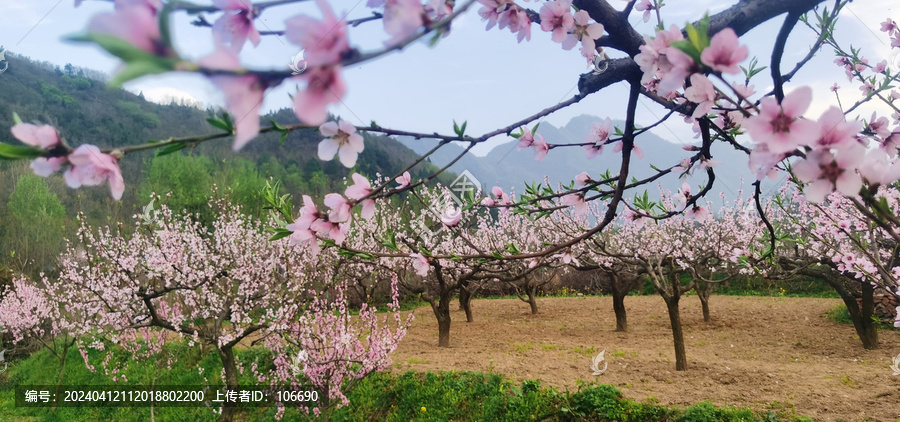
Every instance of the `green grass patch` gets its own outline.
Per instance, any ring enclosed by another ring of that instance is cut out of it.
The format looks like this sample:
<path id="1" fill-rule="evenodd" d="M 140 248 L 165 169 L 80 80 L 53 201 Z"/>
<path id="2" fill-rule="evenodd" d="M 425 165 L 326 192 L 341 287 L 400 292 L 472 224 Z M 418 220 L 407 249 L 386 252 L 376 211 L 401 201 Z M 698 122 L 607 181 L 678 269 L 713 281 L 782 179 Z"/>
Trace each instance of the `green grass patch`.
<path id="1" fill-rule="evenodd" d="M 827 319 L 840 324 L 852 325 L 853 323 L 846 305 L 842 303 L 826 313 Z M 892 323 L 885 323 L 876 319 L 875 324 L 878 330 L 900 330 L 892 325 Z"/>
<path id="2" fill-rule="evenodd" d="M 802 420 L 793 415 L 793 408 L 782 408 L 759 414 L 747 409 L 720 408 L 708 403 L 699 403 L 685 409 L 661 406 L 654 400 L 638 402 L 626 398 L 614 386 L 583 383 L 573 392 L 544 387 L 535 379 L 514 384 L 500 374 L 475 372 L 408 372 L 402 374 L 377 373 L 361 381 L 347 395 L 351 404 L 334 412 L 332 421 L 529 421 L 534 420 L 652 422 L 761 421 L 787 421 Z M 102 421 L 133 422 L 150 420 L 150 408 L 60 408 L 53 412 L 48 408 L 18 408 L 14 406 L 13 389 L 15 385 L 44 385 L 56 383 L 60 362 L 45 349 L 13 363 L 0 381 L 0 421 L 59 422 Z M 165 359 L 131 359 L 121 350 L 113 350 L 111 358 L 123 363 L 121 372 L 131 385 L 204 385 L 221 383 L 218 357 L 213 353 L 200 354 L 199 348 L 182 343 L 168 346 Z M 101 370 L 93 372 L 87 369 L 78 351 L 74 349 L 69 353 L 63 385 L 117 385 Z M 154 419 L 161 421 L 214 421 L 216 416 L 206 408 L 163 408 L 154 409 Z M 248 365 L 252 362 L 262 367 L 271 364 L 271 354 L 261 347 L 239 350 L 238 359 Z M 242 421 L 275 421 L 275 408 L 258 408 L 243 411 L 237 418 Z M 282 421 L 308 420 L 306 416 L 289 407 Z M 240 379 L 241 385 L 257 385 L 249 370 Z M 104 358 L 106 352 L 92 351 L 89 358 L 94 365 Z"/>

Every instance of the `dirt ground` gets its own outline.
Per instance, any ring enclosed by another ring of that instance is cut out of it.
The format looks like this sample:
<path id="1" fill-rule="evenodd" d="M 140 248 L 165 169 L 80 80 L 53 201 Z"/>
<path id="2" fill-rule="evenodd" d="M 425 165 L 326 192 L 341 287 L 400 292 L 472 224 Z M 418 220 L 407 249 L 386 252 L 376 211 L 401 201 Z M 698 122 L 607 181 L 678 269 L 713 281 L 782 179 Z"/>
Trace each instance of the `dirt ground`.
<path id="1" fill-rule="evenodd" d="M 719 405 L 746 407 L 759 411 L 773 410 L 806 416 L 825 421 L 900 421 L 900 376 L 892 376 L 891 359 L 900 352 L 900 331 L 880 331 L 880 350 L 863 350 L 852 326 L 833 323 L 824 314 L 842 303 L 839 299 L 713 296 L 710 301 L 712 322 L 704 323 L 697 296 L 683 298 L 681 305 L 689 369 L 675 372 L 673 342 L 664 303 L 660 297 L 626 297 L 630 331 L 617 334 L 611 297 L 548 298 L 539 300 L 539 315 L 531 315 L 527 304 L 518 300 L 473 300 L 474 323 L 466 323 L 462 311 L 452 312 L 451 348 L 437 348 L 437 323 L 429 306 L 415 310 L 416 320 L 394 356 L 395 370 L 465 370 L 503 373 L 514 380 L 537 379 L 560 390 L 576 390 L 580 379 L 618 386 L 627 398 L 657 400 L 660 404 L 685 406 L 703 400 Z M 605 349 L 609 368 L 602 376 L 592 376 L 589 370 L 590 358 Z"/>

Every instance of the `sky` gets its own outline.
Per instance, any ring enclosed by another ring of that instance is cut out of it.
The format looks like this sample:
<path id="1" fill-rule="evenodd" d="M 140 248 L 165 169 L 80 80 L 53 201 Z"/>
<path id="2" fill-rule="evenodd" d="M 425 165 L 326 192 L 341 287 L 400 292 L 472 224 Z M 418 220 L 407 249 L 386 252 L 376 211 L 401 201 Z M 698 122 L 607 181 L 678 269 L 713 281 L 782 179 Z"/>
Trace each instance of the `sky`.
<path id="1" fill-rule="evenodd" d="M 576 49 L 565 51 L 535 24 L 530 42 L 517 43 L 515 35 L 506 30 L 486 30 L 476 4 L 453 24 L 451 33 L 434 47 L 427 46 L 427 38 L 402 50 L 343 70 L 349 93 L 340 105 L 329 108 L 331 112 L 358 125 L 368 125 L 372 120 L 385 127 L 430 133 L 435 132 L 452 134 L 453 121 L 468 122 L 467 134 L 475 136 L 502 127 L 575 95 L 579 75 L 588 71 L 587 65 Z M 110 1 L 88 0 L 76 9 L 73 0 L 0 0 L 0 45 L 17 54 L 62 65 L 68 63 L 113 74 L 121 63 L 95 46 L 68 42 L 62 38 L 84 31 L 92 15 L 113 10 Z M 887 16 L 900 22 L 900 4 L 894 0 L 871 0 L 849 4 L 843 11 L 836 30 L 838 39 L 861 50 L 874 64 L 891 54 L 887 35 L 877 30 Z M 814 87 L 814 102 L 807 116 L 816 117 L 837 101 L 827 88 L 837 82 L 844 105 L 862 98 L 857 84 L 848 82 L 842 70 L 833 64 L 833 53 L 825 49 L 794 78 L 787 91 L 804 84 Z M 204 77 L 176 73 L 142 78 L 124 87 L 151 100 L 169 96 L 188 98 L 209 105 L 223 105 L 223 97 Z M 543 119 L 556 126 L 565 125 L 573 116 L 585 114 L 624 120 L 627 88 L 622 82 Z M 266 36 L 258 47 L 247 44 L 241 53 L 242 64 L 253 69 L 286 69 L 300 49 L 282 37 Z M 185 58 L 197 59 L 213 51 L 211 30 L 190 25 L 191 16 L 177 13 L 173 25 L 177 51 Z M 661 12 L 666 23 L 679 25 L 722 10 L 737 2 L 717 0 L 669 0 Z M 303 13 L 316 18 L 322 16 L 313 1 L 267 9 L 256 22 L 259 30 L 282 30 L 286 19 Z M 762 65 L 768 65 L 773 40 L 783 18 L 776 18 L 740 38 Z M 364 52 L 380 48 L 387 37 L 379 20 L 349 29 L 350 44 Z M 805 54 L 815 38 L 811 30 L 799 26 L 788 41 L 783 68 L 789 68 Z M 690 125 L 675 117 L 652 131 L 664 139 L 680 144 L 696 142 Z M 363 0 L 338 0 L 330 2 L 338 15 L 351 19 L 368 16 L 372 11 Z M 292 82 L 268 92 L 263 105 L 263 112 L 292 106 L 288 94 L 298 89 Z M 639 125 L 650 125 L 664 110 L 642 99 L 636 117 Z M 643 23 L 639 13 L 632 13 L 631 20 L 640 33 L 652 34 L 655 22 Z M 771 90 L 771 82 L 765 71 L 753 80 L 758 92 Z M 512 140 L 502 136 L 473 150 L 481 156 L 497 145 Z M 609 0 L 616 8 L 624 7 L 625 0 Z M 859 114 L 868 117 L 873 108 L 862 108 Z M 547 140 L 550 144 L 581 140 Z M 519 3 L 537 10 L 536 3 Z M 218 17 L 212 14 L 206 18 L 212 22 Z"/>

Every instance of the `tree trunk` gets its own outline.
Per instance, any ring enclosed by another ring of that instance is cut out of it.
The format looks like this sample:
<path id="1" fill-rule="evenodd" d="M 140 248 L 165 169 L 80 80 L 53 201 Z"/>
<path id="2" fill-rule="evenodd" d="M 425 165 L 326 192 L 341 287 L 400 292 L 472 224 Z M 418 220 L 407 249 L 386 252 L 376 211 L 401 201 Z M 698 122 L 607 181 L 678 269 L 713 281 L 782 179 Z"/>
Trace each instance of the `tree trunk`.
<path id="1" fill-rule="evenodd" d="M 527 289 L 528 301 L 531 311 L 532 315 L 538 314 L 538 309 L 536 301 L 536 291 L 537 287 L 535 286 Z"/>
<path id="2" fill-rule="evenodd" d="M 238 386 L 238 374 L 232 346 L 228 346 L 217 349 L 220 356 L 225 374 L 225 378 L 226 390 L 237 390 Z M 233 422 L 238 409 L 235 407 L 236 403 L 226 401 L 223 405 L 222 412 L 217 420 L 219 422 Z"/>
<path id="3" fill-rule="evenodd" d="M 624 303 L 624 299 L 626 295 L 617 291 L 613 293 L 613 306 L 616 318 L 616 327 L 615 331 L 620 332 L 627 332 L 627 314 L 626 309 Z"/>
<path id="4" fill-rule="evenodd" d="M 842 276 L 835 274 L 834 270 L 819 271 L 809 270 L 801 273 L 817 277 L 823 280 L 838 292 L 842 299 L 847 309 L 855 329 L 865 349 L 869 350 L 878 349 L 878 341 L 877 328 L 872 318 L 874 311 L 874 288 L 868 282 L 862 282 L 862 307 L 857 301 L 853 294 L 844 287 L 841 282 Z M 851 282 L 859 282 L 855 280 Z"/>
<path id="5" fill-rule="evenodd" d="M 870 350 L 878 349 L 878 334 L 874 319 L 874 288 L 869 282 L 862 282 L 862 299 L 860 308 L 861 330 L 857 327 L 857 331 L 865 349 Z"/>
<path id="6" fill-rule="evenodd" d="M 470 323 L 474 321 L 472 312 L 471 305 L 472 294 L 465 288 L 461 288 L 459 296 L 460 309 L 465 311 L 467 322 Z"/>
<path id="7" fill-rule="evenodd" d="M 64 346 L 61 354 L 59 357 L 60 363 L 60 367 L 56 389 L 56 395 L 57 399 L 53 403 L 51 410 L 52 413 L 55 413 L 57 407 L 58 401 L 62 397 L 61 390 L 62 381 L 63 381 L 67 358 L 68 351 L 71 345 L 74 344 L 74 338 L 70 344 L 67 338 L 64 338 L 63 341 Z"/>
<path id="8" fill-rule="evenodd" d="M 449 347 L 451 319 L 450 310 L 450 304 L 451 298 L 449 293 L 442 295 L 440 299 L 436 305 L 432 304 L 433 311 L 438 322 L 439 334 L 439 340 L 438 347 Z"/>
<path id="9" fill-rule="evenodd" d="M 676 370 L 682 371 L 687 369 L 687 363 L 682 324 L 681 325 L 679 303 L 680 297 L 676 296 L 666 300 L 666 302 L 672 330 L 675 351 L 676 363 Z"/>
<path id="10" fill-rule="evenodd" d="M 709 299 L 709 295 L 707 294 L 701 293 L 697 296 L 699 296 L 701 302 L 703 318 L 704 322 L 710 322 Z"/>

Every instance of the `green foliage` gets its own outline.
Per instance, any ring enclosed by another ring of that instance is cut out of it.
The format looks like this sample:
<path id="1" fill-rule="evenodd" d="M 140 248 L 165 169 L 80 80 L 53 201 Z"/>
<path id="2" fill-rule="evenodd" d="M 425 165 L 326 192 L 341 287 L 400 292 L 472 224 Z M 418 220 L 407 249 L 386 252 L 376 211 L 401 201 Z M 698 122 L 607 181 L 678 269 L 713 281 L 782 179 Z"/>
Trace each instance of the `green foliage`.
<path id="1" fill-rule="evenodd" d="M 158 116 L 153 113 L 145 112 L 137 103 L 121 100 L 117 102 L 119 108 L 128 118 L 133 119 L 142 126 L 153 128 L 159 126 L 161 122 Z"/>
<path id="2" fill-rule="evenodd" d="M 49 102 L 56 103 L 69 107 L 75 107 L 78 105 L 78 101 L 73 97 L 67 93 L 61 90 L 58 87 L 42 82 L 40 84 L 42 94 Z"/>
<path id="3" fill-rule="evenodd" d="M 155 193 L 163 196 L 163 203 L 167 204 L 171 210 L 193 213 L 204 213 L 208 207 L 206 206 L 211 193 L 212 186 L 214 182 L 213 175 L 214 164 L 208 157 L 177 154 L 173 154 L 153 158 L 146 169 L 145 177 L 139 188 L 141 202 L 149 203 L 151 194 Z"/>
<path id="4" fill-rule="evenodd" d="M 63 246 L 63 235 L 65 231 L 65 209 L 56 194 L 50 191 L 45 180 L 37 175 L 27 174 L 18 179 L 6 205 L 7 213 L 7 221 L 0 228 L 2 243 L 0 243 L 0 254 L 5 260 L 17 263 L 22 270 L 43 271 L 45 266 L 51 264 Z"/>
<path id="5" fill-rule="evenodd" d="M 347 395 L 351 405 L 335 411 L 331 419 L 337 421 L 521 421 L 544 420 L 577 421 L 666 421 L 702 422 L 709 421 L 779 421 L 772 411 L 764 419 L 745 409 L 718 408 L 708 403 L 699 403 L 683 411 L 671 409 L 648 402 L 639 403 L 625 398 L 617 388 L 607 385 L 582 385 L 576 393 L 560 392 L 552 388 L 542 388 L 539 381 L 528 380 L 517 386 L 497 374 L 452 371 L 398 374 L 376 373 L 360 381 Z M 220 360 L 211 347 L 189 346 L 186 341 L 168 344 L 155 358 L 135 360 L 132 355 L 114 347 L 104 351 L 88 350 L 88 360 L 96 366 L 110 353 L 111 362 L 120 368 L 118 383 L 114 382 L 99 366 L 95 372 L 88 371 L 76 347 L 69 350 L 62 385 L 220 385 Z M 0 414 L 35 421 L 81 421 L 113 420 L 125 422 L 150 420 L 150 408 L 58 408 L 55 414 L 48 408 L 18 408 L 14 406 L 14 385 L 55 385 L 61 362 L 45 348 L 24 359 L 12 362 L 8 371 L 0 376 Z M 199 407 L 161 407 L 154 409 L 155 419 L 170 421 L 212 421 L 216 418 L 208 409 Z M 236 349 L 238 363 L 247 369 L 255 364 L 263 371 L 272 367 L 273 357 L 266 348 L 253 347 Z M 274 421 L 275 408 L 256 408 L 239 415 L 239 420 Z M 240 385 L 258 385 L 251 371 L 246 369 L 239 377 Z M 301 414 L 288 407 L 283 420 L 302 420 Z M 780 420 L 797 420 L 796 415 L 779 412 Z"/>
<path id="6" fill-rule="evenodd" d="M 848 310 L 845 304 L 840 304 L 826 313 L 826 317 L 830 320 L 839 324 L 852 325 L 853 323 Z M 900 328 L 894 327 L 893 323 L 885 323 L 873 316 L 876 319 L 875 324 L 879 330 L 896 330 L 900 331 Z"/>
<path id="7" fill-rule="evenodd" d="M 732 407 L 718 408 L 711 403 L 707 402 L 700 402 L 686 409 L 684 413 L 676 419 L 676 422 L 737 422 L 754 421 L 759 420 L 752 411 L 745 409 L 737 409 Z"/>

